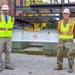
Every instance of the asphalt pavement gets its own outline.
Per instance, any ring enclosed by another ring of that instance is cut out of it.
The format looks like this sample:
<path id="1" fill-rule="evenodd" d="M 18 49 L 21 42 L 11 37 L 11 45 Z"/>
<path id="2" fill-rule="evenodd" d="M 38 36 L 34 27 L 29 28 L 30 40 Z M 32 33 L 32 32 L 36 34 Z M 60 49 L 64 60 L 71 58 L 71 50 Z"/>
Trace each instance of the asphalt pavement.
<path id="1" fill-rule="evenodd" d="M 5 69 L 5 56 L 3 53 L 2 62 L 3 62 L 2 65 L 3 69 L 1 73 L 0 71 L 0 75 L 75 75 L 75 65 L 74 68 L 74 72 L 73 73 L 69 73 L 67 72 L 68 68 L 68 59 L 66 58 L 64 58 L 63 66 L 63 70 L 57 71 L 56 71 L 53 69 L 57 66 L 56 61 L 57 63 L 57 58 L 55 57 L 48 57 L 41 55 L 43 56 L 39 55 L 40 56 L 36 55 L 29 55 L 23 54 L 11 53 L 11 64 L 14 68 L 14 70 L 9 70 Z"/>

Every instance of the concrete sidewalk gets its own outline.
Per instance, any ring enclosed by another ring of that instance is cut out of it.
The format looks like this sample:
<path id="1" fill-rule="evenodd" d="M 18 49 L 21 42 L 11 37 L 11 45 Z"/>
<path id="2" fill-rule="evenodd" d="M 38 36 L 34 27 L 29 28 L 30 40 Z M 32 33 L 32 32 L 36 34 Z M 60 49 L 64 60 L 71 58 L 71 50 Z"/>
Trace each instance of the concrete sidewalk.
<path id="1" fill-rule="evenodd" d="M 16 69 L 12 70 L 9 70 L 5 69 L 4 56 L 5 56 L 3 53 L 3 70 L 4 71 L 0 72 L 0 75 L 75 75 L 75 65 L 74 68 L 74 72 L 73 73 L 69 73 L 67 72 L 68 68 L 68 62 L 67 58 L 64 58 L 63 70 L 58 71 L 52 70 L 58 65 L 56 64 L 57 58 L 56 57 L 52 57 L 40 56 L 33 55 L 19 54 L 15 53 L 17 54 L 13 53 L 11 55 L 11 63 L 12 61 L 11 65 Z"/>

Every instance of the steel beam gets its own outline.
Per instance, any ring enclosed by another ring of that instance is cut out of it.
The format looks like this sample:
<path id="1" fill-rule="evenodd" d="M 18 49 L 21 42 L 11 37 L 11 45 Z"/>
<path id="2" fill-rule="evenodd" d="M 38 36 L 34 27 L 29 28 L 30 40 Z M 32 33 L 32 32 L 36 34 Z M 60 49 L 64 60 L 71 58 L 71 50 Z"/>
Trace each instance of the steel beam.
<path id="1" fill-rule="evenodd" d="M 13 7 L 14 11 L 13 9 L 14 14 L 13 12 L 14 19 L 16 15 L 16 0 L 13 0 L 13 5 L 14 3 Z"/>
<path id="2" fill-rule="evenodd" d="M 64 3 L 60 4 L 37 4 L 39 5 L 34 4 L 29 6 L 32 7 L 34 9 L 46 8 L 49 9 L 49 8 L 56 9 L 62 9 L 60 8 L 65 7 L 69 8 L 67 7 L 71 8 L 74 7 L 75 9 L 75 3 Z"/>
<path id="3" fill-rule="evenodd" d="M 23 6 L 23 0 L 20 0 L 20 6 Z"/>
<path id="4" fill-rule="evenodd" d="M 10 14 L 11 16 L 11 0 L 6 0 L 8 1 L 8 5 L 10 8 L 9 16 Z"/>
<path id="5" fill-rule="evenodd" d="M 16 6 L 16 10 L 33 10 L 31 7 L 21 6 Z"/>
<path id="6" fill-rule="evenodd" d="M 24 12 L 24 14 L 58 14 L 62 13 L 62 11 L 58 11 L 46 12 L 39 12 L 39 13 L 32 11 L 28 12 Z"/>
<path id="7" fill-rule="evenodd" d="M 50 18 L 59 18 L 60 19 L 62 18 L 62 10 L 63 8 L 69 8 L 71 10 L 71 12 L 72 13 L 71 16 L 74 16 L 74 13 L 75 13 L 75 3 L 72 4 L 72 3 L 64 3 L 64 0 L 61 0 L 61 3 L 59 4 L 58 2 L 57 4 L 32 4 L 32 5 L 30 5 L 30 7 L 23 6 L 23 0 L 20 0 L 21 3 L 20 3 L 21 6 L 16 6 L 16 3 L 14 3 L 15 5 L 14 5 L 15 10 L 14 10 L 15 13 L 16 14 L 16 11 L 21 10 L 22 11 L 22 16 L 16 16 L 16 15 L 14 15 L 17 19 L 23 19 L 23 20 L 30 19 L 34 20 L 34 19 L 42 19 L 42 20 L 45 20 L 46 19 L 46 20 L 49 20 Z M 24 16 L 24 14 L 32 14 L 35 15 L 35 14 L 59 14 L 59 16 L 57 16 L 55 15 L 55 16 L 52 16 L 50 15 L 50 16 Z M 47 13 L 46 11 L 43 11 L 41 12 L 42 9 L 48 9 Z M 30 12 L 27 12 L 27 10 L 30 10 Z M 17 0 L 14 0 L 14 2 Z M 53 0 L 50 0 L 50 2 Z M 50 11 L 50 10 L 52 10 Z M 51 12 L 51 11 L 53 11 Z M 56 0 L 57 1 L 57 0 Z M 37 11 L 38 11 L 38 12 Z"/>
<path id="8" fill-rule="evenodd" d="M 55 18 L 59 18 L 61 16 L 54 16 L 56 17 L 52 16 L 36 16 L 33 18 L 38 18 L 43 19 Z M 26 18 L 32 18 L 34 17 L 30 16 L 27 16 L 29 17 L 24 16 L 23 18 L 25 19 Z M 16 16 L 17 19 L 22 19 L 22 17 L 20 16 Z"/>

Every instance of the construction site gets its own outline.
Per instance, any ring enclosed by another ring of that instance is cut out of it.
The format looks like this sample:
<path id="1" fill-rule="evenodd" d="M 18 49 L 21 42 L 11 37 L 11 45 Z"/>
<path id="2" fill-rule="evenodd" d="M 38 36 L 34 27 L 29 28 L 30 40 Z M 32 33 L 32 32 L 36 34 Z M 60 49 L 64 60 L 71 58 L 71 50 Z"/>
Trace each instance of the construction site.
<path id="1" fill-rule="evenodd" d="M 12 63 L 11 63 L 14 67 L 15 69 L 13 71 L 5 70 L 0 73 L 0 75 L 6 75 L 4 74 L 13 75 L 75 75 L 75 67 L 74 65 L 74 69 L 73 73 L 69 73 L 67 72 L 68 64 L 67 58 L 64 58 L 64 62 L 63 66 L 64 69 L 59 71 L 55 71 L 54 68 L 56 65 L 57 57 L 56 59 L 57 53 L 56 54 L 58 42 L 59 36 L 59 31 L 57 29 L 58 21 L 62 20 L 63 16 L 62 15 L 62 10 L 65 8 L 69 8 L 71 12 L 70 18 L 73 20 L 75 20 L 75 1 L 69 0 L 0 0 L 0 9 L 1 11 L 1 6 L 5 4 L 9 6 L 10 7 L 10 11 L 9 15 L 14 17 L 15 19 L 14 27 L 13 28 L 12 45 L 12 52 L 11 59 Z M 4 52 L 3 54 L 3 62 L 4 60 Z M 74 43 L 75 46 L 75 39 L 73 39 Z M 4 66 L 3 64 L 3 70 L 4 68 L 5 64 Z"/>
<path id="2" fill-rule="evenodd" d="M 32 0 L 28 1 L 28 0 L 27 1 L 23 0 L 5 0 L 1 1 L 0 5 L 7 4 L 9 5 L 11 9 L 9 10 L 11 10 L 10 13 L 11 16 L 14 16 L 15 20 L 15 22 L 13 30 L 13 35 L 12 40 L 13 44 L 13 48 L 22 49 L 26 48 L 30 46 L 37 46 L 35 47 L 39 46 L 43 48 L 45 50 L 56 50 L 56 48 L 58 41 L 59 36 L 58 35 L 57 25 L 58 21 L 62 19 L 62 10 L 65 8 L 69 8 L 71 11 L 71 16 L 69 16 L 73 19 L 75 19 L 74 16 L 75 18 L 75 12 L 74 7 L 75 9 L 75 4 L 70 2 L 69 0 L 51 0 L 45 1 L 39 0 L 35 1 L 37 0 Z M 55 45 L 55 49 L 54 47 Z"/>

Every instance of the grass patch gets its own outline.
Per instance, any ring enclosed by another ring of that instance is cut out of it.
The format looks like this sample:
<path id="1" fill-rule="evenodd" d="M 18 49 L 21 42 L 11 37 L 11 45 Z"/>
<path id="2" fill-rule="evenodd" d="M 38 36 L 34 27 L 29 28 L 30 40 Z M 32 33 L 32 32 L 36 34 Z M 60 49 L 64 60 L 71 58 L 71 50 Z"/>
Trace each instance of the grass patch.
<path id="1" fill-rule="evenodd" d="M 17 50 L 12 50 L 12 53 L 16 53 L 23 54 L 36 55 L 44 55 L 50 57 L 50 56 L 53 57 L 57 57 L 57 51 L 53 50 L 47 51 L 41 51 L 43 52 L 39 51 L 29 51 Z M 67 55 L 64 55 L 64 58 L 67 58 Z M 75 59 L 75 52 L 73 55 Z"/>
<path id="2" fill-rule="evenodd" d="M 25 51 L 13 50 L 12 53 L 16 53 L 25 54 L 36 55 L 41 55 L 41 53 L 37 51 L 38 52 L 34 51 Z"/>
<path id="3" fill-rule="evenodd" d="M 12 50 L 12 53 L 18 53 L 23 54 L 36 55 L 41 55 L 50 56 L 54 56 L 52 57 L 57 56 L 55 55 L 57 54 L 52 51 L 30 51 L 18 50 Z"/>

